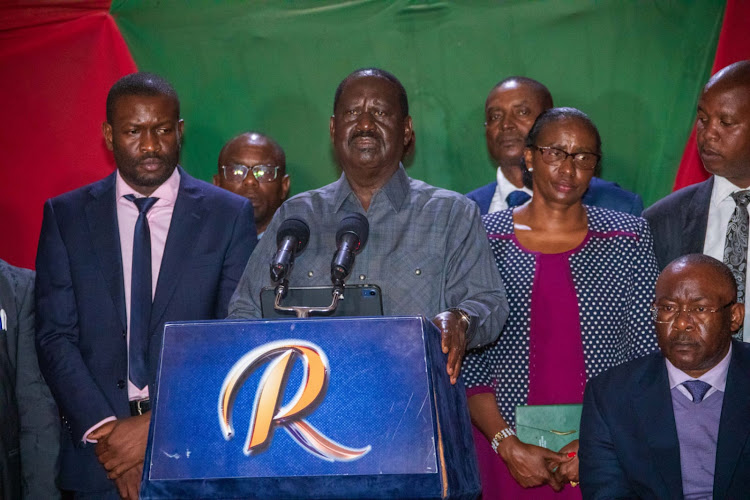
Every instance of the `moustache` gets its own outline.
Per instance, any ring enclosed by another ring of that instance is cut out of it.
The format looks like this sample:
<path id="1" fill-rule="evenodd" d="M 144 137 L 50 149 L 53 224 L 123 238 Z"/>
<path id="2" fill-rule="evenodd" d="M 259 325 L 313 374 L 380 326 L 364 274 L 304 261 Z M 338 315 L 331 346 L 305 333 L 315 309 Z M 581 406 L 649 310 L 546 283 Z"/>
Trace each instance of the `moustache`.
<path id="1" fill-rule="evenodd" d="M 500 142 L 500 143 L 504 142 L 517 141 L 524 142 L 527 137 L 513 133 L 509 134 L 502 134 L 502 133 L 497 136 L 496 142 Z"/>
<path id="2" fill-rule="evenodd" d="M 689 334 L 683 333 L 679 333 L 674 336 L 669 338 L 669 344 L 672 345 L 680 344 L 699 345 Z"/>
<path id="3" fill-rule="evenodd" d="M 353 142 L 356 139 L 361 137 L 363 138 L 368 137 L 376 139 L 379 139 L 379 137 L 374 130 L 360 130 L 359 131 L 355 131 L 352 135 L 349 140 L 349 143 Z"/>
<path id="4" fill-rule="evenodd" d="M 143 162 L 150 159 L 157 159 L 163 162 L 166 160 L 165 156 L 161 154 L 157 153 L 146 153 L 138 158 L 138 163 Z"/>

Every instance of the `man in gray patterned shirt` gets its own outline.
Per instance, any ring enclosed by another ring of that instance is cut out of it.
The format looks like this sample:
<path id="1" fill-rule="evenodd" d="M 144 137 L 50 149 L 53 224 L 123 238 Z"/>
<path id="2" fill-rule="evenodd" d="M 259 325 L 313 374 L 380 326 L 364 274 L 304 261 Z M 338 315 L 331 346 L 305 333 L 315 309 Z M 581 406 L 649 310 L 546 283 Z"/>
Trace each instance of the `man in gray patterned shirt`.
<path id="1" fill-rule="evenodd" d="M 269 261 L 276 250 L 275 236 L 281 222 L 292 216 L 306 220 L 311 229 L 309 244 L 297 258 L 290 282 L 291 286 L 313 286 L 330 285 L 330 261 L 336 246 L 335 236 L 339 220 L 353 212 L 367 216 L 370 229 L 368 241 L 357 257 L 348 282 L 378 284 L 383 292 L 383 308 L 386 315 L 424 315 L 431 318 L 442 333 L 443 352 L 448 355 L 447 370 L 453 384 L 457 380 L 465 350 L 487 344 L 497 338 L 509 312 L 503 285 L 493 259 L 476 204 L 457 193 L 437 188 L 409 178 L 400 162 L 406 145 L 413 139 L 412 120 L 409 115 L 406 91 L 396 77 L 383 70 L 372 68 L 355 71 L 343 80 L 337 89 L 334 100 L 334 113 L 330 120 L 330 135 L 343 175 L 333 184 L 295 196 L 280 207 L 250 259 L 229 307 L 229 318 L 261 318 L 260 290 L 270 284 Z"/>

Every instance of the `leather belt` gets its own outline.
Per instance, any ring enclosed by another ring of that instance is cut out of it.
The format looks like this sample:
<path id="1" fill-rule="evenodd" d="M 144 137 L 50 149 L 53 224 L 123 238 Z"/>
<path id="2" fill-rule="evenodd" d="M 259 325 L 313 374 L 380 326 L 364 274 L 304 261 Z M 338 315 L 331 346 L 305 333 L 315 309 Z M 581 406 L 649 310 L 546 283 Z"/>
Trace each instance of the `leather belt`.
<path id="1" fill-rule="evenodd" d="M 130 410 L 131 416 L 136 416 L 141 415 L 151 410 L 151 404 L 150 399 L 146 398 L 141 400 L 133 400 L 129 401 Z"/>

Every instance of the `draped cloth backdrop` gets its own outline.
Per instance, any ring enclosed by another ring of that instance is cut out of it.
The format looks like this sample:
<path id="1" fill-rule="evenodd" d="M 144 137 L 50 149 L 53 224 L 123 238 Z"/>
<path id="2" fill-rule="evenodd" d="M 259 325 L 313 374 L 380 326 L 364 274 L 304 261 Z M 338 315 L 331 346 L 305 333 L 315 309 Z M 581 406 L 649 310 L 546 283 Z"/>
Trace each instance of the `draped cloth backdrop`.
<path id="1" fill-rule="evenodd" d="M 750 59 L 750 1 L 744 0 L 728 0 L 711 74 L 714 74 L 728 65 L 741 60 Z M 674 189 L 676 190 L 706 179 L 711 175 L 704 169 L 697 151 L 695 129 L 694 127 L 685 146 L 682 160 L 675 179 Z"/>
<path id="2" fill-rule="evenodd" d="M 577 106 L 592 116 L 603 137 L 604 157 L 601 175 L 641 194 L 648 205 L 670 191 L 694 118 L 697 97 L 711 70 L 724 12 L 742 1 L 637 0 L 629 3 L 616 0 L 478 0 L 471 2 L 440 0 L 319 0 L 290 0 L 285 2 L 148 0 L 94 1 L 11 0 L 0 6 L 0 100 L 5 126 L 0 137 L 0 218 L 4 235 L 0 240 L 0 257 L 17 265 L 33 267 L 44 199 L 106 176 L 114 167 L 100 134 L 107 90 L 116 79 L 139 68 L 165 75 L 179 92 L 186 129 L 181 163 L 194 175 L 210 181 L 220 147 L 232 135 L 251 128 L 271 134 L 285 147 L 294 193 L 321 186 L 337 177 L 327 132 L 335 87 L 346 74 L 359 67 L 380 66 L 397 74 L 407 89 L 417 138 L 415 152 L 407 161 L 412 176 L 462 193 L 494 180 L 494 170 L 484 146 L 483 104 L 490 87 L 509 74 L 527 75 L 548 84 L 558 105 Z"/>
<path id="3" fill-rule="evenodd" d="M 132 57 L 109 11 L 109 1 L 49 1 L 27 0 L 4 4 L 0 9 L 0 102 L 4 123 L 0 138 L 0 219 L 0 258 L 16 265 L 33 268 L 41 223 L 43 204 L 46 199 L 99 179 L 113 171 L 114 163 L 106 150 L 101 133 L 101 125 L 105 118 L 105 102 L 108 89 L 120 77 L 136 70 Z"/>

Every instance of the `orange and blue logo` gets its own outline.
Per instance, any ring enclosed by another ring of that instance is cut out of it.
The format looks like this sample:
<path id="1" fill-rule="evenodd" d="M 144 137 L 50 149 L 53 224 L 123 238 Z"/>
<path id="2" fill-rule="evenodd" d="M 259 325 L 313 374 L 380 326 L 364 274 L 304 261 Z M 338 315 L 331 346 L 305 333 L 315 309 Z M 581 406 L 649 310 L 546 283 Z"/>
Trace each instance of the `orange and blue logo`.
<path id="1" fill-rule="evenodd" d="M 330 439 L 304 419 L 310 415 L 321 405 L 327 393 L 330 369 L 327 356 L 319 346 L 303 340 L 282 340 L 267 343 L 252 350 L 237 361 L 226 376 L 220 392 L 218 410 L 221 429 L 226 440 L 231 440 L 235 434 L 232 418 L 233 409 L 238 393 L 248 378 L 263 365 L 268 364 L 257 387 L 247 438 L 243 450 L 247 456 L 261 453 L 270 446 L 276 427 L 282 427 L 306 451 L 326 461 L 351 461 L 359 459 L 372 449 L 369 445 L 363 448 L 350 448 Z M 295 395 L 287 404 L 282 406 L 283 398 L 291 371 L 297 360 L 301 361 L 303 369 L 302 382 Z"/>

